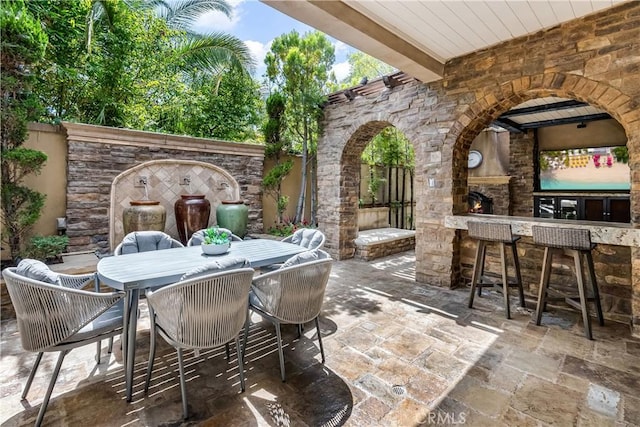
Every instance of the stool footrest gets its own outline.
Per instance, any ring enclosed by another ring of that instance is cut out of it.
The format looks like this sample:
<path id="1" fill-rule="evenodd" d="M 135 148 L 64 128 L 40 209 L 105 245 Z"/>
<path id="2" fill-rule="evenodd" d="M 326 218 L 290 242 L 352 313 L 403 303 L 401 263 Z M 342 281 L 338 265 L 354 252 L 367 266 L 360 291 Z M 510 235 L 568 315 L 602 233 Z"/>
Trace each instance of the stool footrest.
<path id="1" fill-rule="evenodd" d="M 497 286 L 502 287 L 503 285 L 502 279 L 494 277 L 488 276 L 481 276 L 477 282 L 476 286 L 486 287 Z M 519 285 L 516 278 L 510 276 L 507 283 L 509 287 L 518 287 Z"/>

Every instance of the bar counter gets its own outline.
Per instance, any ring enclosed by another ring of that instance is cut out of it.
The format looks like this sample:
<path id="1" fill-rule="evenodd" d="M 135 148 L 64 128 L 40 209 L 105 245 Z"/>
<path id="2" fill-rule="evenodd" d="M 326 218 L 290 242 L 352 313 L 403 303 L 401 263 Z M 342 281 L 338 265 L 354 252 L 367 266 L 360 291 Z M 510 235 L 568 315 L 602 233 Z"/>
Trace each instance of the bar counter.
<path id="1" fill-rule="evenodd" d="M 467 229 L 467 221 L 477 221 L 503 223 L 507 223 L 511 224 L 512 234 L 523 236 L 532 236 L 531 229 L 532 225 L 542 225 L 556 227 L 566 227 L 586 229 L 590 229 L 592 242 L 609 245 L 633 247 L 640 247 L 640 228 L 634 228 L 631 224 L 610 222 L 569 220 L 542 218 L 509 216 L 480 214 L 471 214 L 452 215 L 445 216 L 444 226 L 448 228 L 459 229 Z"/>

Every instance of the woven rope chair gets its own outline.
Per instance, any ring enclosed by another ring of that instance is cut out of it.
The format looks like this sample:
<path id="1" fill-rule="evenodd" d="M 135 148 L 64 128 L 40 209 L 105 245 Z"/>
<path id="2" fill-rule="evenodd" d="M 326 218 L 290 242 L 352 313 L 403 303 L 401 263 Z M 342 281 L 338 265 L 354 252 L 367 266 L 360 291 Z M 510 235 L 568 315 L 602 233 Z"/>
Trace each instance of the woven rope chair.
<path id="1" fill-rule="evenodd" d="M 147 292 L 151 324 L 151 336 L 150 355 L 145 384 L 145 394 L 148 392 L 154 362 L 157 332 L 176 349 L 177 353 L 184 420 L 188 417 L 188 413 L 183 355 L 183 349 L 208 349 L 224 346 L 235 339 L 238 360 L 241 389 L 245 390 L 242 353 L 239 343 L 239 333 L 246 325 L 248 305 L 248 295 L 254 270 L 250 268 L 241 268 L 211 274 L 180 282 L 162 288 L 154 292 Z"/>
<path id="2" fill-rule="evenodd" d="M 25 400 L 44 352 L 59 352 L 58 359 L 35 423 L 36 427 L 41 424 L 64 358 L 73 349 L 121 334 L 123 322 L 122 314 L 124 293 L 119 292 L 101 293 L 79 289 L 87 284 L 94 278 L 94 274 L 74 276 L 61 274 L 58 284 L 47 283 L 25 277 L 17 273 L 15 268 L 7 268 L 2 272 L 16 315 L 23 350 L 38 353 L 21 397 Z"/>
<path id="3" fill-rule="evenodd" d="M 285 382 L 285 373 L 280 324 L 303 324 L 313 320 L 316 326 L 320 350 L 323 364 L 325 359 L 318 319 L 321 309 L 332 265 L 332 259 L 328 258 L 283 268 L 259 276 L 253 281 L 249 298 L 249 308 L 275 324 L 280 362 L 281 378 Z M 247 335 L 246 333 L 244 347 L 246 347 Z"/>
<path id="4" fill-rule="evenodd" d="M 321 249 L 325 243 L 326 237 L 320 230 L 303 228 L 298 230 L 291 235 L 281 240 L 283 242 L 295 244 L 303 247 L 309 250 Z M 279 263 L 266 266 L 261 268 L 261 270 L 267 272 L 276 270 L 280 268 L 285 264 Z"/>
<path id="5" fill-rule="evenodd" d="M 202 229 L 193 233 L 193 234 L 187 243 L 187 246 L 196 246 L 201 245 L 204 240 L 205 233 L 206 229 Z M 238 236 L 234 234 L 229 230 L 225 228 L 219 228 L 217 229 L 221 232 L 225 232 L 231 237 L 231 241 L 242 241 L 243 239 Z"/>
<path id="6" fill-rule="evenodd" d="M 282 242 L 292 243 L 309 249 L 318 249 L 322 248 L 325 242 L 326 238 L 324 234 L 320 230 L 316 229 L 312 229 L 302 228 L 293 233 L 293 234 L 282 239 Z"/>
<path id="7" fill-rule="evenodd" d="M 157 231 L 138 231 L 127 234 L 124 238 L 121 243 L 115 248 L 114 253 L 115 256 L 141 252 L 174 248 L 183 247 L 182 243 L 163 232 Z"/>

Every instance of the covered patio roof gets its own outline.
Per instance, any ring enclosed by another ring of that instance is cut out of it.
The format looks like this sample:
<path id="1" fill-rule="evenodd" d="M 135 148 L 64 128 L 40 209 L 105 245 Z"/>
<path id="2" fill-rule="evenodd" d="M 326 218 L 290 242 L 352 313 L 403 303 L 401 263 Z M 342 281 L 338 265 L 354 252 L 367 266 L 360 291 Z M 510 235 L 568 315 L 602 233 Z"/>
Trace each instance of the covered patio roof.
<path id="1" fill-rule="evenodd" d="M 492 46 L 508 40 L 550 28 L 571 20 L 603 10 L 626 0 L 558 1 L 538 1 L 534 0 L 518 1 L 499 0 L 481 1 L 405 1 L 371 0 L 366 1 L 346 0 L 323 1 L 311 0 L 261 0 L 266 4 L 337 39 L 342 41 L 426 83 L 443 78 L 445 63 L 450 59 Z"/>

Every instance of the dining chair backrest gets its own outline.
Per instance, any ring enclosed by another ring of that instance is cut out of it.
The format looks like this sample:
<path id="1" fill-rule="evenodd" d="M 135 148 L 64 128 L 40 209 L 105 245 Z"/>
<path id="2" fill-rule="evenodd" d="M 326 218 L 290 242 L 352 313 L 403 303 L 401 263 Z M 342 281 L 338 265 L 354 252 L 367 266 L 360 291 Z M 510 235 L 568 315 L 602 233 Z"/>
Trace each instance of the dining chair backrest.
<path id="1" fill-rule="evenodd" d="M 296 231 L 292 235 L 282 239 L 282 241 L 298 245 L 304 247 L 308 249 L 319 249 L 324 245 L 325 241 L 325 236 L 321 231 L 317 229 L 312 229 L 304 228 Z"/>
<path id="2" fill-rule="evenodd" d="M 196 246 L 200 245 L 204 242 L 204 238 L 206 229 L 202 229 L 193 233 L 193 234 L 187 243 L 187 246 Z M 231 237 L 231 241 L 242 241 L 243 239 L 238 236 L 234 234 L 229 230 L 225 228 L 218 227 L 219 232 L 224 232 Z"/>
<path id="3" fill-rule="evenodd" d="M 134 253 L 151 251 L 167 249 L 179 247 L 183 247 L 182 243 L 163 232 L 159 231 L 138 231 L 129 233 L 125 236 L 120 244 L 115 248 L 114 253 L 115 256 Z"/>
<path id="4" fill-rule="evenodd" d="M 85 335 L 95 336 L 95 330 L 79 333 L 82 329 L 117 303 L 124 298 L 124 294 L 119 292 L 103 293 L 71 288 L 58 284 L 46 283 L 23 276 L 17 273 L 15 267 L 3 269 L 2 274 L 5 281 L 16 315 L 17 322 L 23 348 L 28 351 L 38 352 L 51 351 L 55 346 L 65 345 L 71 348 L 81 346 Z M 121 321 L 117 324 L 122 325 Z"/>
<path id="5" fill-rule="evenodd" d="M 191 270 L 184 274 L 179 280 L 182 281 L 197 278 L 215 273 L 242 268 L 250 268 L 250 263 L 246 258 L 240 257 L 226 257 L 221 259 L 215 260 Z"/>
<path id="6" fill-rule="evenodd" d="M 326 252 L 320 249 L 313 249 L 294 255 L 281 264 L 279 268 L 285 268 L 314 261 L 325 259 L 331 259 L 330 255 Z"/>
<path id="7" fill-rule="evenodd" d="M 258 299 L 266 313 L 284 322 L 300 324 L 313 320 L 319 315 L 322 305 L 325 291 L 331 271 L 333 259 L 328 258 L 283 268 L 261 275 L 254 279 L 252 286 L 252 291 Z"/>
<path id="8" fill-rule="evenodd" d="M 254 271 L 251 267 L 219 272 L 176 283 L 147 294 L 147 299 L 154 312 L 157 324 L 174 345 L 184 348 L 211 348 L 223 345 L 236 338 L 246 322 L 249 290 Z"/>

